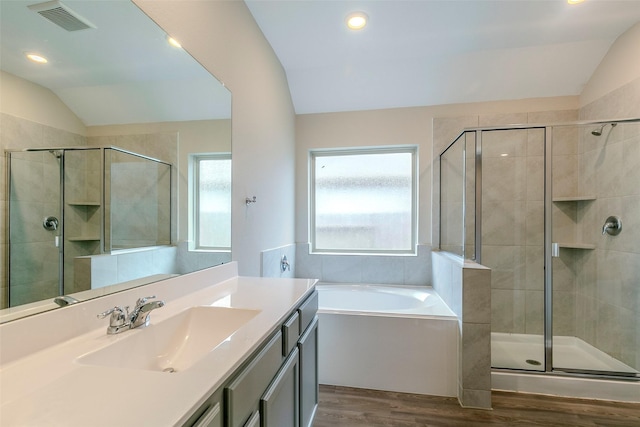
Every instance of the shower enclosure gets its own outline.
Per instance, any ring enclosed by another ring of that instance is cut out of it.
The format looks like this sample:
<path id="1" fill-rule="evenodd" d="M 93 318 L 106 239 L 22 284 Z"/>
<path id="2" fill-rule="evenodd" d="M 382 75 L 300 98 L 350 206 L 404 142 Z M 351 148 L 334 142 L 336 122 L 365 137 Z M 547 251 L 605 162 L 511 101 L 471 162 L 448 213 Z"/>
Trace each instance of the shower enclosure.
<path id="1" fill-rule="evenodd" d="M 519 370 L 639 380 L 640 374 L 640 119 L 607 122 L 479 128 L 465 130 L 440 154 L 440 248 L 491 267 L 491 310 L 492 368 Z"/>
<path id="2" fill-rule="evenodd" d="M 7 152 L 9 199 L 9 306 L 14 306 L 90 289 L 90 279 L 77 260 L 86 257 L 124 249 L 171 244 L 171 165 L 154 159 L 113 147 L 83 148 L 63 148 L 31 149 Z"/>

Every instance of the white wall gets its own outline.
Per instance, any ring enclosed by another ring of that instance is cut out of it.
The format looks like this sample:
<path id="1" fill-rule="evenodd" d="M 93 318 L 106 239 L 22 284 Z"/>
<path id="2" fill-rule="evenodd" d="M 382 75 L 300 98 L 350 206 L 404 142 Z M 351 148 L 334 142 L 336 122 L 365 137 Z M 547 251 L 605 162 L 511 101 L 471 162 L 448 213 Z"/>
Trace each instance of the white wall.
<path id="1" fill-rule="evenodd" d="M 85 136 L 86 127 L 76 115 L 50 90 L 44 87 L 6 72 L 0 70 L 0 112 L 41 124 Z"/>
<path id="2" fill-rule="evenodd" d="M 621 35 L 613 44 L 593 74 L 580 96 L 580 106 L 584 106 L 600 98 L 618 88 L 640 77 L 640 22 L 633 27 Z"/>
<path id="3" fill-rule="evenodd" d="M 185 0 L 165 1 L 135 0 L 136 4 L 166 31 L 180 42 L 187 51 L 232 91 L 233 220 L 232 224 L 232 246 L 233 258 L 238 261 L 240 274 L 259 276 L 260 272 L 260 251 L 289 244 L 294 241 L 294 156 L 295 149 L 294 130 L 295 116 L 284 70 L 244 3 L 240 1 L 195 1 Z M 245 197 L 257 196 L 257 203 L 246 206 Z"/>

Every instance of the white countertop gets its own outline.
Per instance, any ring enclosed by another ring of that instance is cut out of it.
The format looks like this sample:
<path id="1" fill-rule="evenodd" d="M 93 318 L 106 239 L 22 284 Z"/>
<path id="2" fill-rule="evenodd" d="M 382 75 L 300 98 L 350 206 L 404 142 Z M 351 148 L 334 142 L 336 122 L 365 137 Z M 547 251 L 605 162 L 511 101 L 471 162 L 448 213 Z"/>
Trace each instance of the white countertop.
<path id="1" fill-rule="evenodd" d="M 255 278 L 233 276 L 217 282 L 195 283 L 212 277 L 193 274 L 188 277 L 183 276 L 59 310 L 0 325 L 1 347 L 25 345 L 25 354 L 4 354 L 0 370 L 0 423 L 1 427 L 18 426 L 111 426 L 115 425 L 164 426 L 181 425 L 233 372 L 279 325 L 290 311 L 311 293 L 316 280 Z M 115 305 L 133 305 L 137 297 L 154 294 L 166 302 L 165 306 L 152 312 L 150 327 L 190 307 L 211 305 L 260 310 L 259 314 L 234 333 L 228 341 L 217 347 L 188 369 L 171 374 L 153 371 L 82 365 L 77 362 L 78 357 L 104 347 L 131 334 L 144 334 L 146 329 L 130 330 L 117 335 L 106 335 L 107 319 L 98 321 L 94 315 Z M 48 332 L 27 333 L 28 328 L 59 328 L 65 326 L 65 317 L 67 322 L 91 322 L 92 329 L 57 344 L 35 349 L 29 341 Z M 193 292 L 180 296 L 180 286 Z M 175 298 L 163 297 L 163 290 L 168 294 L 175 293 Z M 227 273 L 236 268 L 225 266 Z"/>

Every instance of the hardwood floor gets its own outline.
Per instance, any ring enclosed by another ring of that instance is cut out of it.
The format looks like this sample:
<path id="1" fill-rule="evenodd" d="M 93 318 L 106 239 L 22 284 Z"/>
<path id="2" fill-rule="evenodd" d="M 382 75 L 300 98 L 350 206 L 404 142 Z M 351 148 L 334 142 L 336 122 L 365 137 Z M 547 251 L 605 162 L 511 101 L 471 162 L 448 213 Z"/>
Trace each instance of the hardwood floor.
<path id="1" fill-rule="evenodd" d="M 510 426 L 555 426 L 588 427 L 600 426 L 623 427 L 640 427 L 640 404 L 564 398 L 519 393 L 493 392 L 493 410 L 482 410 L 461 408 L 455 398 L 431 396 L 320 385 L 320 399 L 313 427 L 334 427 L 338 426 L 359 427 L 397 427 L 462 426 L 467 427 L 493 425 Z"/>

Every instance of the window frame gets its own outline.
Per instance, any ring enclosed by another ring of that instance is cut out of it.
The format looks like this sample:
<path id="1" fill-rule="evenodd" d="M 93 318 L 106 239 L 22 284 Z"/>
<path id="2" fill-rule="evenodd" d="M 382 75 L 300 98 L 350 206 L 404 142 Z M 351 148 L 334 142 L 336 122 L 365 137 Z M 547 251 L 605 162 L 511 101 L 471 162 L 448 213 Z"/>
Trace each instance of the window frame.
<path id="1" fill-rule="evenodd" d="M 419 147 L 415 145 L 397 145 L 399 146 L 342 148 L 320 149 L 309 150 L 309 180 L 308 191 L 309 195 L 308 202 L 309 215 L 308 222 L 309 227 L 308 234 L 310 254 L 343 255 L 417 255 L 418 215 L 418 153 Z M 411 154 L 411 180 L 412 184 L 411 199 L 411 241 L 409 249 L 390 250 L 386 249 L 318 249 L 316 245 L 316 214 L 315 179 L 316 173 L 315 166 L 317 157 L 327 157 L 374 154 L 398 154 L 407 153 Z"/>
<path id="2" fill-rule="evenodd" d="M 200 174 L 200 162 L 207 160 L 226 160 L 231 161 L 232 157 L 230 152 L 218 152 L 214 153 L 199 153 L 190 155 L 191 160 L 190 164 L 191 170 L 191 178 L 189 193 L 191 197 L 191 202 L 189 205 L 192 210 L 190 217 L 191 221 L 190 231 L 191 241 L 190 250 L 204 252 L 231 252 L 231 241 L 229 246 L 205 246 L 200 244 L 200 194 L 199 190 Z M 234 219 L 231 215 L 231 221 Z M 232 182 L 230 178 L 230 186 Z"/>

